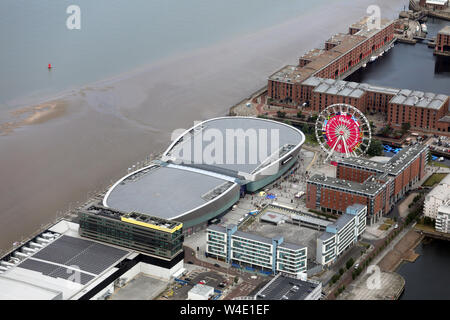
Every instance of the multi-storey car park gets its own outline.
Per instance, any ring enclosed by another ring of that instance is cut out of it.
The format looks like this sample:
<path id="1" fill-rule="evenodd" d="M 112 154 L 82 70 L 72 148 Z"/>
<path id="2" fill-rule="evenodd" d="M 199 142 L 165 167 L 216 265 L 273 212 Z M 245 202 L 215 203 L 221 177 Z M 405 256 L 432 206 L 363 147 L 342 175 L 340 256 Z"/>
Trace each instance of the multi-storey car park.
<path id="1" fill-rule="evenodd" d="M 133 212 L 182 222 L 184 233 L 189 234 L 206 227 L 208 221 L 222 214 L 236 202 L 242 193 L 255 191 L 269 184 L 286 172 L 296 161 L 301 147 L 305 140 L 304 134 L 299 130 L 286 124 L 266 119 L 243 117 L 222 117 L 201 122 L 180 135 L 163 154 L 159 162 L 133 172 L 123 177 L 110 188 L 103 199 L 103 206 L 129 213 Z M 211 149 L 211 137 L 223 140 L 215 145 L 215 151 L 211 154 L 215 161 L 210 161 Z"/>
<path id="2" fill-rule="evenodd" d="M 288 107 L 296 107 L 304 104 L 305 110 L 317 113 L 329 105 L 337 103 L 346 103 L 354 106 L 363 112 L 372 112 L 385 115 L 387 123 L 397 127 L 407 122 L 411 124 L 412 128 L 435 132 L 450 133 L 449 96 L 442 94 L 377 86 L 362 83 L 350 82 L 342 80 L 377 56 L 391 48 L 394 41 L 394 25 L 392 21 L 382 19 L 380 29 L 367 27 L 367 16 L 349 28 L 348 34 L 337 34 L 325 42 L 325 49 L 314 49 L 300 58 L 298 66 L 286 66 L 269 77 L 267 94 L 270 104 Z M 449 28 L 447 27 L 440 31 L 436 45 L 435 54 L 448 55 Z"/>
<path id="3" fill-rule="evenodd" d="M 307 182 L 307 195 L 306 206 L 311 209 L 317 209 L 340 214 L 344 213 L 347 207 L 357 203 L 366 205 L 368 209 L 368 220 L 371 224 L 390 211 L 397 201 L 403 197 L 407 191 L 411 189 L 413 185 L 425 176 L 425 168 L 428 157 L 428 146 L 417 144 L 402 149 L 386 163 L 350 157 L 336 160 L 336 178 L 315 174 Z"/>

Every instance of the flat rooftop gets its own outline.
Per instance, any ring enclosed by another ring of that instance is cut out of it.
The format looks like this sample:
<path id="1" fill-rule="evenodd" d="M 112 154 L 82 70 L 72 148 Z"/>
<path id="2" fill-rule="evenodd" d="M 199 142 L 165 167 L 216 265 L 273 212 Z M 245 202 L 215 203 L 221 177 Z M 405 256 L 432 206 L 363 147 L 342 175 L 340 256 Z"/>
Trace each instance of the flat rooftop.
<path id="1" fill-rule="evenodd" d="M 337 44 L 337 45 L 329 50 L 319 49 L 314 49 L 303 55 L 300 59 L 312 61 L 302 67 L 293 66 L 291 65 L 284 67 L 273 74 L 269 76 L 269 80 L 288 83 L 301 83 L 309 78 L 358 45 L 371 37 L 391 23 L 393 23 L 387 19 L 381 19 L 381 29 L 371 28 L 370 30 L 368 27 L 367 21 L 369 17 L 365 17 L 351 26 L 360 29 L 355 35 L 339 33 L 333 36 L 325 42 Z"/>
<path id="2" fill-rule="evenodd" d="M 168 232 L 181 228 L 182 223 L 176 221 L 164 219 L 155 216 L 151 216 L 146 214 L 142 214 L 137 212 L 133 212 L 129 213 L 115 209 L 109 208 L 99 205 L 88 205 L 87 207 L 81 210 L 81 212 L 90 214 L 103 216 L 111 219 L 129 222 L 135 221 L 151 225 L 159 228 L 159 230 L 167 230 Z"/>
<path id="3" fill-rule="evenodd" d="M 226 175 L 238 177 L 240 173 L 245 174 L 251 174 L 276 161 L 297 147 L 303 144 L 305 140 L 304 134 L 299 130 L 289 125 L 271 120 L 251 117 L 223 117 L 205 121 L 188 130 L 169 147 L 164 154 L 162 160 L 169 162 L 177 160 L 186 166 L 190 164 L 194 167 L 219 173 Z M 220 148 L 220 140 L 214 150 L 214 159 L 207 159 L 202 156 L 211 154 L 211 140 L 203 141 L 208 135 L 222 140 L 222 148 Z M 197 141 L 202 141 L 198 149 Z M 198 152 L 201 147 L 202 155 Z M 185 150 L 187 154 L 183 154 Z"/>
<path id="4" fill-rule="evenodd" d="M 166 219 L 175 219 L 187 212 L 204 205 L 218 196 L 226 192 L 235 185 L 235 182 L 231 181 L 220 175 L 182 167 L 174 165 L 158 165 L 156 164 L 126 176 L 113 185 L 106 195 L 103 201 L 104 206 L 120 210 L 128 213 L 137 212 Z"/>
<path id="5" fill-rule="evenodd" d="M 450 35 L 450 25 L 448 25 L 446 26 L 439 31 L 439 34 Z"/>
<path id="6" fill-rule="evenodd" d="M 407 166 L 414 160 L 416 159 L 421 152 L 428 148 L 427 145 L 419 144 L 414 145 L 405 147 L 392 157 L 391 157 L 389 161 L 385 163 L 371 160 L 352 157 L 340 159 L 339 158 L 338 163 L 347 165 L 351 166 L 362 167 L 373 171 L 379 173 L 387 173 L 396 176 Z"/>
<path id="7" fill-rule="evenodd" d="M 335 222 L 329 225 L 329 227 L 334 228 L 338 231 L 340 230 L 348 224 L 348 222 L 355 218 L 355 216 L 350 214 L 344 213 L 335 221 Z"/>
<path id="8" fill-rule="evenodd" d="M 383 189 L 382 188 L 383 184 L 376 181 L 366 181 L 362 183 L 352 181 L 344 180 L 332 177 L 328 177 L 323 175 L 316 174 L 308 179 L 308 183 L 314 183 L 326 186 L 331 189 L 340 190 L 346 192 L 352 192 L 362 194 L 368 196 L 373 196 Z"/>
<path id="9" fill-rule="evenodd" d="M 272 280 L 260 291 L 258 293 L 256 297 L 257 300 L 303 300 L 315 289 L 319 286 L 319 284 L 311 281 L 306 281 L 298 279 L 283 276 L 279 275 Z"/>
<path id="10" fill-rule="evenodd" d="M 24 299 L 28 300 L 35 299 L 41 300 L 52 299 L 72 299 L 76 296 L 80 296 L 89 291 L 85 289 L 96 285 L 118 269 L 114 266 L 131 254 L 129 251 L 82 238 L 78 234 L 78 224 L 62 220 L 33 240 L 25 244 L 12 253 L 13 258 L 20 261 L 0 274 L 0 299 Z M 83 294 L 82 290 L 86 290 Z"/>

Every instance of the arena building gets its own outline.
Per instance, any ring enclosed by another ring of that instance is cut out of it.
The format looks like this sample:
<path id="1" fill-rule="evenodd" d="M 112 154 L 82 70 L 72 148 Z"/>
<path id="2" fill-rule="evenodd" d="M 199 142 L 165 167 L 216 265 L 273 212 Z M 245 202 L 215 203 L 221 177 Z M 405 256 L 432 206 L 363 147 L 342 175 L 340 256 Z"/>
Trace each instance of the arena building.
<path id="1" fill-rule="evenodd" d="M 238 201 L 240 195 L 246 192 L 254 192 L 272 182 L 282 175 L 296 162 L 301 147 L 305 140 L 304 134 L 299 130 L 286 124 L 266 119 L 243 117 L 222 117 L 201 122 L 178 136 L 163 154 L 161 160 L 127 175 L 115 183 L 108 191 L 103 200 L 103 206 L 129 213 L 133 212 L 181 222 L 185 234 L 190 234 L 205 227 L 210 220 L 222 214 Z"/>

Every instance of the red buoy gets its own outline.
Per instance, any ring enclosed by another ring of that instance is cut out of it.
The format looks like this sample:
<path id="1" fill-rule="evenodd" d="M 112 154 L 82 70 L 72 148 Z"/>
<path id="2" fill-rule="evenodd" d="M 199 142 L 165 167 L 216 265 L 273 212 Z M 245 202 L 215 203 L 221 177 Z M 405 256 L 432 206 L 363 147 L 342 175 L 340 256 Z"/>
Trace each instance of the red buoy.
<path id="1" fill-rule="evenodd" d="M 48 69 L 51 69 L 52 67 L 50 63 L 48 65 Z"/>

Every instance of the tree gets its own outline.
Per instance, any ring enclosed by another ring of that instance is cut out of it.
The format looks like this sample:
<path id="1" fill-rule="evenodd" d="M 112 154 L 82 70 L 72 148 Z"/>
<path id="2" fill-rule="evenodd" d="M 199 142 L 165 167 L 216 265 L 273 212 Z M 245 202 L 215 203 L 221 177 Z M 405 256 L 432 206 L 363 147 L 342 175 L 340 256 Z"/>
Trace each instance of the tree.
<path id="1" fill-rule="evenodd" d="M 353 258 L 351 258 L 347 261 L 346 266 L 346 268 L 349 269 L 353 266 L 354 262 Z"/>
<path id="2" fill-rule="evenodd" d="M 408 122 L 404 122 L 406 123 L 402 123 L 401 127 L 401 131 L 403 135 L 404 134 L 407 133 L 410 129 L 411 128 L 411 124 Z"/>
<path id="3" fill-rule="evenodd" d="M 304 116 L 303 117 L 302 111 L 298 111 L 297 113 L 297 117 L 299 118 L 303 118 Z"/>
<path id="4" fill-rule="evenodd" d="M 393 132 L 393 128 L 388 124 L 380 130 L 380 134 L 387 137 L 388 136 Z"/>
<path id="5" fill-rule="evenodd" d="M 319 116 L 315 114 L 311 116 L 310 115 L 309 121 L 312 122 L 316 122 L 316 121 L 318 117 Z"/>
<path id="6" fill-rule="evenodd" d="M 284 118 L 286 116 L 286 112 L 281 111 L 277 111 L 277 117 L 282 118 Z"/>
<path id="7" fill-rule="evenodd" d="M 369 156 L 379 156 L 383 155 L 383 151 L 384 151 L 381 141 L 377 140 L 372 140 L 367 152 Z"/>

